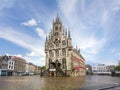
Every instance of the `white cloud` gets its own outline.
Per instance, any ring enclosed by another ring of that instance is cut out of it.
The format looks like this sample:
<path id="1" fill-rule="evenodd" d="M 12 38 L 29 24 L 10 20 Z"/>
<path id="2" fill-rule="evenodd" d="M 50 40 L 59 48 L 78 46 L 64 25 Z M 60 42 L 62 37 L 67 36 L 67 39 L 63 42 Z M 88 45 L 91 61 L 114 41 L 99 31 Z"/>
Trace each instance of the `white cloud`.
<path id="1" fill-rule="evenodd" d="M 79 47 L 83 50 L 84 50 L 89 53 L 93 54 L 97 54 L 99 51 L 99 49 L 100 51 L 102 47 L 103 49 L 104 44 L 105 46 L 106 40 L 104 38 L 100 40 L 98 40 L 94 38 L 88 37 L 90 38 L 85 39 L 85 40 L 80 42 L 79 45 L 80 46 L 82 47 Z"/>
<path id="2" fill-rule="evenodd" d="M 34 60 L 34 64 L 37 65 L 44 66 L 45 64 L 45 58 L 40 58 L 36 60 Z"/>
<path id="3" fill-rule="evenodd" d="M 58 4 L 59 8 L 63 14 L 63 17 L 64 15 L 66 21 L 65 21 L 71 28 L 71 30 L 73 42 L 74 43 L 78 46 L 80 46 L 81 49 L 87 51 L 85 52 L 93 53 L 95 53 L 93 54 L 98 53 L 101 48 L 104 47 L 104 46 L 106 42 L 106 38 L 104 35 L 103 37 L 99 39 L 100 38 L 96 38 L 98 37 L 94 35 L 94 31 L 89 29 L 91 29 L 91 26 L 89 25 L 96 25 L 96 23 L 98 20 L 102 20 L 97 18 L 99 17 L 93 17 L 96 15 L 94 15 L 97 10 L 94 7 L 96 6 L 91 6 L 94 4 L 89 4 L 91 5 L 87 6 L 91 8 L 85 8 L 85 5 L 81 5 L 82 4 L 86 4 L 86 2 L 84 1 L 79 2 L 79 0 L 73 0 L 70 2 L 67 0 L 64 1 L 60 0 L 58 2 Z M 107 20 L 107 14 L 106 12 L 103 16 L 103 22 L 106 22 Z M 82 8 L 82 12 L 81 14 L 80 8 Z M 81 6 L 78 7 L 79 3 Z M 67 5 L 67 7 L 69 8 L 65 9 Z M 95 24 L 93 24 L 94 22 Z M 79 40 L 78 38 L 79 36 Z M 90 10 L 87 10 L 88 9 Z M 86 11 L 88 12 L 85 12 Z M 87 24 L 88 23 L 90 24 Z"/>
<path id="4" fill-rule="evenodd" d="M 38 48 L 38 50 L 36 51 L 31 51 L 31 52 L 26 54 L 26 56 L 34 57 L 37 56 L 41 56 L 39 55 L 45 56 L 44 49 L 45 48 Z"/>
<path id="5" fill-rule="evenodd" d="M 45 58 L 43 57 L 39 57 L 35 58 L 35 57 L 24 56 L 24 58 L 27 62 L 27 63 L 31 62 L 36 65 L 40 66 L 44 66 L 45 64 Z"/>
<path id="6" fill-rule="evenodd" d="M 43 42 L 41 41 L 37 38 L 32 37 L 24 33 L 18 32 L 17 30 L 10 27 L 6 28 L 1 28 L 0 26 L 0 38 L 2 38 L 12 42 L 20 46 L 29 50 L 30 51 L 39 52 L 39 51 L 43 53 L 43 50 L 42 52 L 43 49 L 39 48 L 43 46 L 41 46 L 40 46 L 40 42 L 41 44 L 42 45 Z M 3 31 L 4 29 L 4 33 Z M 37 43 L 34 43 L 35 42 Z"/>
<path id="7" fill-rule="evenodd" d="M 40 37 L 45 38 L 46 36 L 45 32 L 40 28 L 38 27 L 37 26 L 36 30 L 35 30 Z"/>
<path id="8" fill-rule="evenodd" d="M 26 22 L 21 23 L 26 26 L 37 26 L 37 23 L 35 19 L 33 18 L 28 21 Z"/>
<path id="9" fill-rule="evenodd" d="M 12 56 L 16 56 L 22 58 L 24 56 L 20 54 L 15 54 Z"/>
<path id="10" fill-rule="evenodd" d="M 68 17 L 68 21 L 70 18 L 69 18 L 72 14 L 73 16 L 73 14 L 76 10 L 76 8 L 77 0 L 70 0 L 72 1 L 64 0 L 58 0 L 58 4 L 59 8 L 63 14 L 64 14 L 67 19 Z M 67 10 L 66 8 L 67 5 Z"/>
<path id="11" fill-rule="evenodd" d="M 69 0 L 63 0 L 65 1 L 59 0 L 58 1 L 58 5 L 61 12 L 65 21 L 65 25 L 70 26 L 72 39 L 73 44 L 76 45 L 81 48 L 81 49 L 84 53 L 83 54 L 83 58 L 85 55 L 85 59 L 88 61 L 97 63 L 98 61 L 98 57 L 94 55 L 100 55 L 100 51 L 103 50 L 103 49 L 108 41 L 108 37 L 107 36 L 109 32 L 106 32 L 109 30 L 105 30 L 109 22 L 109 20 L 111 16 L 110 10 L 111 5 L 108 6 L 106 5 L 101 1 L 88 2 L 81 0 L 82 1 L 76 0 L 69 2 Z M 66 10 L 66 6 L 68 7 Z"/>
<path id="12" fill-rule="evenodd" d="M 20 46 L 29 50 L 30 53 L 26 53 L 26 55 L 16 54 L 13 55 L 24 58 L 27 62 L 31 62 L 37 65 L 44 65 L 44 62 L 41 62 L 39 58 L 39 60 L 36 58 L 35 57 L 42 57 L 44 58 L 45 56 L 44 49 L 42 45 L 44 45 L 41 43 L 43 43 L 40 39 L 32 37 L 31 36 L 21 32 L 17 32 L 19 31 L 14 28 L 8 27 L 8 28 L 6 27 L 2 28 L 4 27 L 0 27 L 0 38 L 2 38 L 11 42 L 15 43 L 15 44 Z M 31 58 L 33 58 L 34 56 L 34 59 Z M 10 55 L 9 53 L 8 55 Z"/>

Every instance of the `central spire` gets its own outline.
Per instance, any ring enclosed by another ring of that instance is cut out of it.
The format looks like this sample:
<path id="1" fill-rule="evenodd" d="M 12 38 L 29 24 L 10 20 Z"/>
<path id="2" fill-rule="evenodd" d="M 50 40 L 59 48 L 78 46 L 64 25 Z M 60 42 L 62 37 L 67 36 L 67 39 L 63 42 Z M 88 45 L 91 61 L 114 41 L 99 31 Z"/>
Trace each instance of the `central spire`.
<path id="1" fill-rule="evenodd" d="M 61 22 L 58 12 L 57 11 L 56 22 Z"/>

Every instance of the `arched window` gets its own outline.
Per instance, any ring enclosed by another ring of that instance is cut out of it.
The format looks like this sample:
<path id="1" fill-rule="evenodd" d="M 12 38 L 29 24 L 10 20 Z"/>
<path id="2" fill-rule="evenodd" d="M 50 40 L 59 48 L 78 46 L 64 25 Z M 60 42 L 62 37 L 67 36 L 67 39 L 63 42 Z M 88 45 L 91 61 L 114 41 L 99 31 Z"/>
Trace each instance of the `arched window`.
<path id="1" fill-rule="evenodd" d="M 49 69 L 52 69 L 52 63 L 51 65 L 52 60 L 50 58 L 49 61 Z"/>
<path id="2" fill-rule="evenodd" d="M 57 49 L 59 47 L 59 43 L 57 41 L 56 46 Z"/>
<path id="3" fill-rule="evenodd" d="M 56 59 L 55 63 L 59 63 L 58 59 L 57 61 Z"/>
<path id="4" fill-rule="evenodd" d="M 66 49 L 62 49 L 62 55 L 65 56 L 66 56 Z"/>
<path id="5" fill-rule="evenodd" d="M 58 26 L 57 27 L 56 25 L 55 30 L 58 30 Z"/>
<path id="6" fill-rule="evenodd" d="M 62 40 L 62 45 L 63 47 L 67 45 L 66 44 L 65 39 L 63 42 Z"/>
<path id="7" fill-rule="evenodd" d="M 54 55 L 51 49 L 49 52 L 50 57 L 53 57 Z"/>
<path id="8" fill-rule="evenodd" d="M 56 65 L 56 68 L 60 68 L 61 67 L 61 63 L 57 60 L 55 61 Z"/>
<path id="9" fill-rule="evenodd" d="M 54 48 L 54 46 L 51 42 L 50 47 L 50 48 Z"/>
<path id="10" fill-rule="evenodd" d="M 55 42 L 56 48 L 59 47 L 59 40 L 57 39 L 55 39 Z"/>
<path id="11" fill-rule="evenodd" d="M 62 60 L 62 68 L 65 69 L 66 67 L 66 59 L 64 57 Z"/>
<path id="12" fill-rule="evenodd" d="M 60 56 L 59 55 L 59 50 L 56 50 L 56 57 Z"/>
<path id="13" fill-rule="evenodd" d="M 57 32 L 55 32 L 55 36 L 58 36 L 60 34 Z"/>

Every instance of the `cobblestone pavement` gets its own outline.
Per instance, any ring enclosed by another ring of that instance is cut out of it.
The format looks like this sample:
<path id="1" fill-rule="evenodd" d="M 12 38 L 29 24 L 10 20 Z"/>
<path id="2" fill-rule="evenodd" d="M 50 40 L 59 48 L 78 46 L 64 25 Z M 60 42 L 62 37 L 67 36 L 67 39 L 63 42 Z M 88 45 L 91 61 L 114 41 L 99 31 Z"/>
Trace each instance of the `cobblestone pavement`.
<path id="1" fill-rule="evenodd" d="M 104 90 L 120 90 L 120 86 L 116 87 L 107 89 Z"/>
<path id="2" fill-rule="evenodd" d="M 72 77 L 49 77 L 33 76 L 18 76 L 2 77 L 0 75 L 0 90 L 95 90 L 99 88 L 105 87 L 112 86 L 120 84 L 120 77 L 103 76 L 88 76 Z M 107 90 L 113 90 L 118 89 L 118 90 L 120 89 L 116 87 L 115 89 L 112 88 L 110 89 Z M 103 90 L 105 90 L 104 88 Z"/>

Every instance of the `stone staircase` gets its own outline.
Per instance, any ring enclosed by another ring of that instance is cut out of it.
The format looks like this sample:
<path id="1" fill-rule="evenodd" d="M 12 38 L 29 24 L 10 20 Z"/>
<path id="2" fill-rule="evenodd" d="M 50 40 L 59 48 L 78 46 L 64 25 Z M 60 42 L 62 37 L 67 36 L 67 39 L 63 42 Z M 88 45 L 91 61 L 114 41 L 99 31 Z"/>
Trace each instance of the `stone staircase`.
<path id="1" fill-rule="evenodd" d="M 57 72 L 57 76 L 63 76 L 63 77 L 67 76 L 65 72 L 66 71 L 61 70 L 63 69 L 58 69 Z"/>

